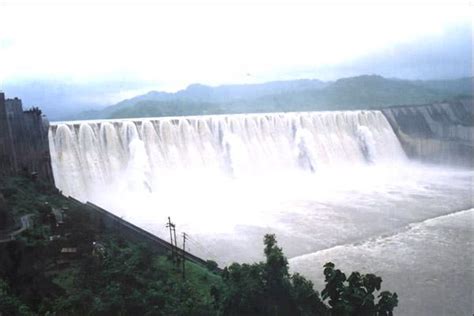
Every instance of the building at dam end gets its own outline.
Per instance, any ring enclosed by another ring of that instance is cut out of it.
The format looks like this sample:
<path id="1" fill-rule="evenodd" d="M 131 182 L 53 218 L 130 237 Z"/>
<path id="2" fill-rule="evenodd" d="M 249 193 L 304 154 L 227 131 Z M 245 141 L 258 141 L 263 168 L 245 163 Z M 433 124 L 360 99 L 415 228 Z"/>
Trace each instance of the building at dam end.
<path id="1" fill-rule="evenodd" d="M 0 92 L 0 175 L 13 175 L 22 172 L 26 172 L 30 174 L 36 174 L 45 181 L 53 182 L 48 141 L 48 132 L 49 124 L 39 108 L 32 108 L 28 110 L 23 110 L 22 102 L 19 98 L 5 99 L 4 93 Z"/>

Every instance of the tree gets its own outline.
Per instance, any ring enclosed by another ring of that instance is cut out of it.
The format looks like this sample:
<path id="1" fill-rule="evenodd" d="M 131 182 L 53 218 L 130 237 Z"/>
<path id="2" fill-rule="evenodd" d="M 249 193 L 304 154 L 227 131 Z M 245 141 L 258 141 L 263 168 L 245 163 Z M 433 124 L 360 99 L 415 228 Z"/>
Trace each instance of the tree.
<path id="1" fill-rule="evenodd" d="M 298 273 L 296 273 L 291 276 L 291 281 L 292 285 L 290 294 L 296 306 L 299 315 L 305 316 L 314 315 L 325 315 L 328 313 L 328 309 L 321 300 L 318 292 L 314 290 L 312 282 L 306 279 Z"/>
<path id="2" fill-rule="evenodd" d="M 347 280 L 345 274 L 335 267 L 333 263 L 329 262 L 324 265 L 324 272 L 326 285 L 322 293 L 323 300 L 329 299 L 329 304 L 332 308 L 333 313 L 337 315 L 392 315 L 394 309 L 398 304 L 398 298 L 397 294 L 386 291 L 381 292 L 378 297 L 381 298 L 376 305 L 375 300 L 374 292 L 380 290 L 382 279 L 374 274 L 368 274 L 364 275 L 353 271 Z"/>
<path id="3" fill-rule="evenodd" d="M 252 265 L 235 263 L 224 269 L 223 276 L 225 286 L 222 295 L 213 295 L 221 298 L 221 312 L 225 315 L 326 315 L 327 307 L 321 302 L 318 292 L 314 291 L 312 282 L 297 274 L 290 276 L 287 259 L 284 255 L 282 249 L 278 247 L 275 235 L 264 235 L 264 252 L 266 260 Z"/>
<path id="4" fill-rule="evenodd" d="M 386 291 L 381 292 L 378 296 L 380 300 L 375 304 L 375 292 L 381 289 L 382 279 L 374 274 L 362 274 L 354 271 L 347 279 L 345 274 L 330 262 L 324 265 L 325 287 L 321 294 L 322 301 L 318 292 L 314 290 L 313 283 L 297 273 L 289 275 L 288 261 L 283 252 L 278 246 L 274 235 L 264 235 L 264 252 L 266 260 L 252 265 L 235 263 L 224 269 L 223 276 L 225 287 L 220 291 L 214 287 L 212 295 L 215 300 L 220 300 L 220 312 L 225 315 L 304 315 L 367 316 L 390 316 L 398 303 L 397 294 Z M 329 306 L 325 305 L 324 300 L 328 301 Z"/>

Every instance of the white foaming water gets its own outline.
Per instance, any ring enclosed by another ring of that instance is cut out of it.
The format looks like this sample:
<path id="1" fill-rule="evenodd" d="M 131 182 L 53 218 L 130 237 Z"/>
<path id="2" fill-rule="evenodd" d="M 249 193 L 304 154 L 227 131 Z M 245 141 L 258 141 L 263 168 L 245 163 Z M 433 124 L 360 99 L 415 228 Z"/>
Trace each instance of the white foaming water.
<path id="1" fill-rule="evenodd" d="M 220 116 L 169 118 L 133 121 L 132 120 L 57 124 L 50 129 L 50 141 L 54 175 L 64 193 L 85 200 L 91 199 L 99 186 L 127 182 L 131 190 L 141 191 L 145 184 L 159 194 L 159 183 L 167 177 L 184 176 L 188 180 L 195 174 L 204 174 L 208 177 L 217 176 L 239 178 L 273 175 L 281 173 L 296 172 L 307 169 L 312 171 L 346 167 L 362 166 L 369 162 L 379 164 L 405 160 L 405 156 L 396 137 L 384 116 L 379 111 L 357 112 L 335 112 Z"/>
<path id="2" fill-rule="evenodd" d="M 169 215 L 180 230 L 189 233 L 193 241 L 191 252 L 226 264 L 233 261 L 252 261 L 262 259 L 262 241 L 264 233 L 275 233 L 290 261 L 294 270 L 301 271 L 319 285 L 322 277 L 319 257 L 328 261 L 342 262 L 346 252 L 327 252 L 330 256 L 319 256 L 322 250 L 357 243 L 364 245 L 350 260 L 362 272 L 374 272 L 391 277 L 392 266 L 383 263 L 387 257 L 382 255 L 379 244 L 363 244 L 371 238 L 395 234 L 406 229 L 407 225 L 473 207 L 472 171 L 441 168 L 414 164 L 407 160 L 398 140 L 383 114 L 377 111 L 258 114 L 58 123 L 50 129 L 50 146 L 56 185 L 66 194 L 95 203 L 166 239 L 165 223 Z M 440 272 L 438 267 L 432 265 L 426 275 L 421 273 L 408 282 L 389 281 L 390 289 L 402 293 L 405 285 L 427 291 L 419 279 Z M 398 259 L 397 271 L 402 271 L 405 264 L 424 264 L 417 254 L 421 253 L 424 243 L 414 243 L 409 263 Z M 416 315 L 429 315 L 432 310 L 423 308 L 406 299 L 402 311 L 416 310 Z M 363 261 L 367 253 L 376 254 L 380 268 L 356 264 Z M 465 311 L 469 308 L 463 300 L 457 311 Z M 436 251 L 443 248 L 426 242 Z M 400 247 L 408 245 L 401 238 Z"/>

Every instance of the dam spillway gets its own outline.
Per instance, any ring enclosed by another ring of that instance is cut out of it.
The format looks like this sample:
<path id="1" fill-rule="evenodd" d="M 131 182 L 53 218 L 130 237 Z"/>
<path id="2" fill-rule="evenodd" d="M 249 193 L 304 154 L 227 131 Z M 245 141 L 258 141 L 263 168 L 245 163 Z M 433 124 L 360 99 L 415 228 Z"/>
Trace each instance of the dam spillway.
<path id="1" fill-rule="evenodd" d="M 400 304 L 396 311 L 402 315 L 432 315 L 441 310 L 450 315 L 463 315 L 470 311 L 474 270 L 472 257 L 464 255 L 474 247 L 472 222 L 474 217 L 472 154 L 472 105 L 437 106 L 405 107 L 368 111 L 253 114 L 67 122 L 53 123 L 48 131 L 53 171 L 57 187 L 65 193 L 84 201 L 88 200 L 163 238 L 167 238 L 166 221 L 169 215 L 177 225 L 177 231 L 189 234 L 191 251 L 197 255 L 215 260 L 224 265 L 233 262 L 250 262 L 262 259 L 262 236 L 274 232 L 289 260 L 291 269 L 311 278 L 318 289 L 322 288 L 322 264 L 330 260 L 345 271 L 355 270 L 381 275 L 384 281 L 383 287 L 399 294 Z"/>
<path id="2" fill-rule="evenodd" d="M 313 172 L 343 165 L 383 164 L 406 159 L 403 150 L 384 115 L 378 111 L 355 111 L 351 112 L 326 112 L 189 117 L 71 123 L 65 123 L 52 126 L 49 133 L 53 170 L 57 186 L 66 194 L 87 200 L 97 186 L 133 179 L 131 185 L 146 186 L 138 189 L 153 190 L 156 180 L 164 175 L 187 172 L 201 172 L 226 175 L 234 177 L 293 171 Z"/>

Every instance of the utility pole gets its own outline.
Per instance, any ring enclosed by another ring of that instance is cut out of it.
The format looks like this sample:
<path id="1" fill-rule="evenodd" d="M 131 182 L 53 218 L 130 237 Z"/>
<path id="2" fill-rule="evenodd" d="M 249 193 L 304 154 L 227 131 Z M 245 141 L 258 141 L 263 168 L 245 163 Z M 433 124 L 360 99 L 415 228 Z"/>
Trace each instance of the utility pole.
<path id="1" fill-rule="evenodd" d="M 166 225 L 167 228 L 169 228 L 170 234 L 171 252 L 172 259 L 175 260 L 175 248 L 177 248 L 175 225 L 175 224 L 171 222 L 170 217 L 168 217 L 168 222 Z M 177 253 L 176 254 L 177 256 Z"/>
<path id="2" fill-rule="evenodd" d="M 178 256 L 178 249 L 179 249 L 178 247 L 176 233 L 175 226 L 173 223 L 173 227 L 174 241 L 174 246 L 176 254 L 177 258 Z"/>
<path id="3" fill-rule="evenodd" d="M 188 236 L 187 234 L 183 232 L 182 237 L 183 235 L 183 241 L 182 258 L 182 276 L 184 280 L 185 278 L 185 248 L 186 240 Z"/>

